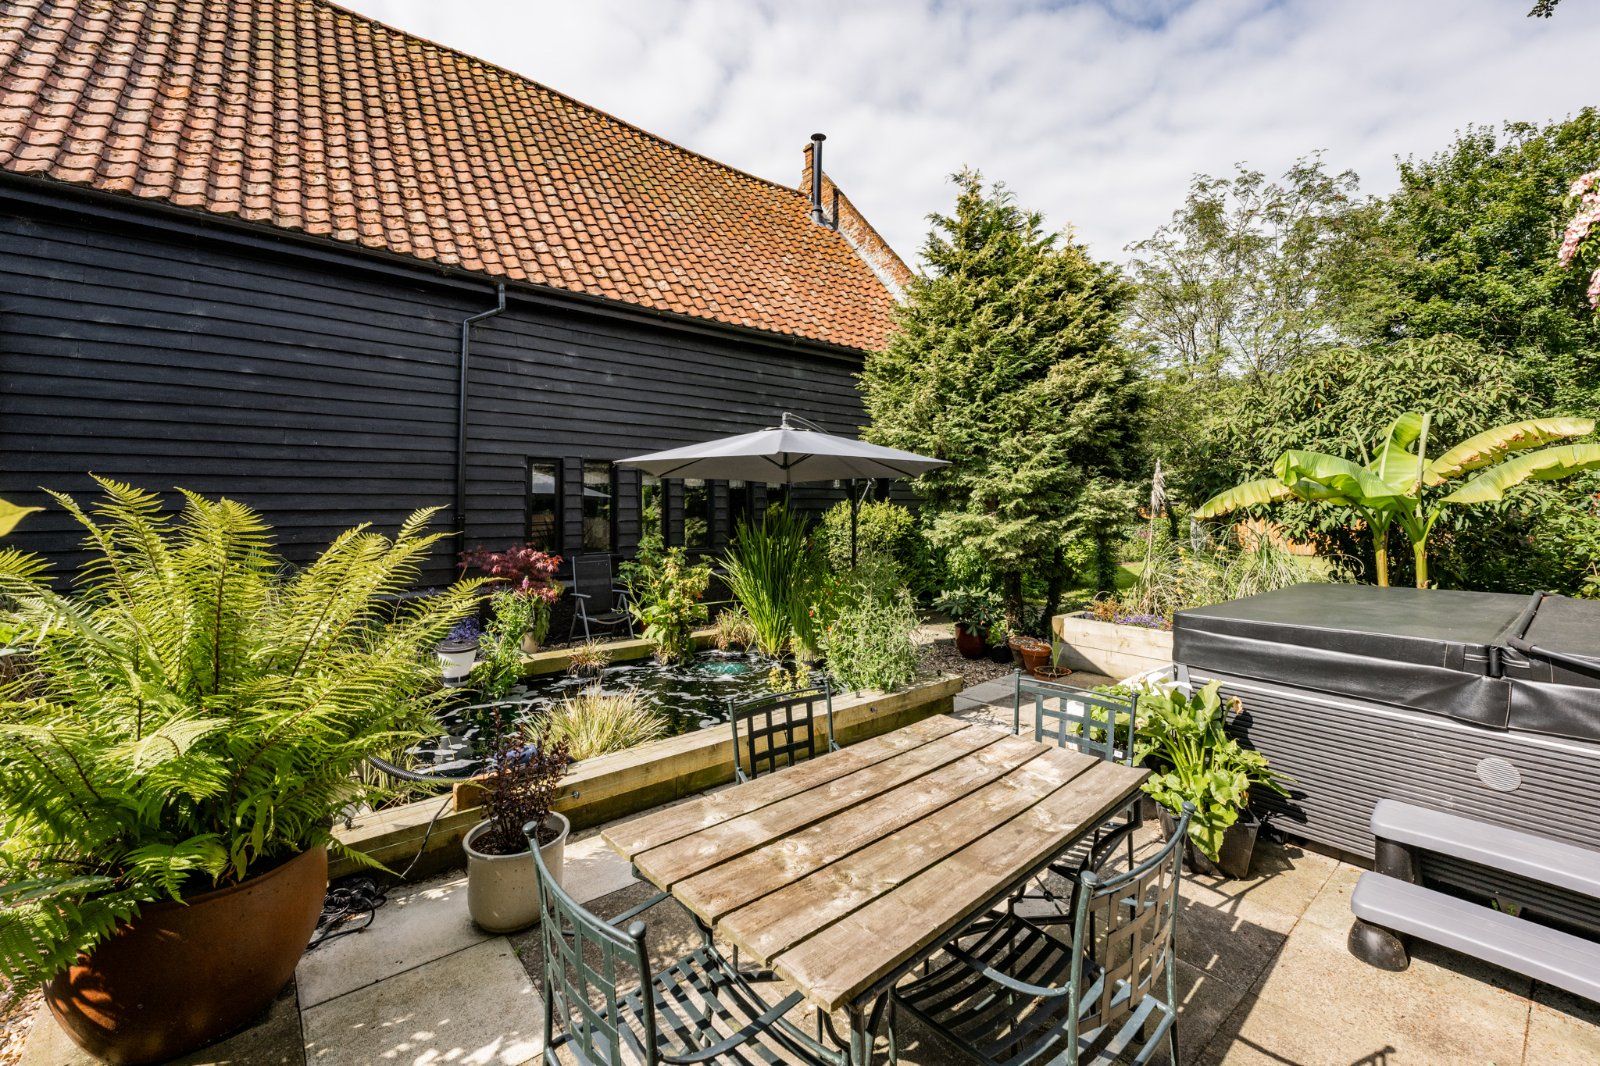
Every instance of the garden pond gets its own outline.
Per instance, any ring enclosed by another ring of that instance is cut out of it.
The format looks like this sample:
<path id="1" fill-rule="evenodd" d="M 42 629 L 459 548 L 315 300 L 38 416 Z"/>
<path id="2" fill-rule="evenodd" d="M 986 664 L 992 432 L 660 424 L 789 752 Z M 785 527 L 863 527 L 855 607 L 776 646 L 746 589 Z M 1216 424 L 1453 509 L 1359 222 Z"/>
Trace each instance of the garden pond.
<path id="1" fill-rule="evenodd" d="M 661 664 L 650 659 L 609 665 L 596 676 L 575 676 L 563 673 L 532 678 L 501 703 L 464 705 L 440 715 L 444 733 L 409 749 L 406 766 L 414 772 L 442 779 L 469 777 L 480 771 L 495 739 L 495 714 L 502 714 L 507 727 L 534 719 L 563 699 L 598 684 L 606 694 L 633 690 L 664 720 L 668 737 L 727 723 L 727 704 L 774 692 L 789 691 L 801 683 L 792 664 L 750 654 L 706 650 L 684 663 Z"/>

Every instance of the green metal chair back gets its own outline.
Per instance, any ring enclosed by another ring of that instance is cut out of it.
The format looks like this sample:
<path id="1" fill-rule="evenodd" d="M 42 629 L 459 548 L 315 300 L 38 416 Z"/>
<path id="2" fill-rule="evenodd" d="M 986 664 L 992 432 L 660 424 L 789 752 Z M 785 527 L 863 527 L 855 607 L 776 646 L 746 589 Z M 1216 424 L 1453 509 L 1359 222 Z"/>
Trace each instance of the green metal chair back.
<path id="1" fill-rule="evenodd" d="M 1013 733 L 1021 735 L 1021 715 L 1024 704 L 1031 704 L 1033 711 L 1033 736 L 1037 742 L 1051 742 L 1109 761 L 1132 765 L 1134 761 L 1134 734 L 1138 699 L 1136 694 L 1125 698 L 1105 695 L 1070 686 L 1033 679 L 1018 669 L 1015 674 Z"/>
<path id="2" fill-rule="evenodd" d="M 904 984 L 896 992 L 897 1002 L 984 1062 L 1020 1066 L 1031 1063 L 1149 1061 L 1162 1040 L 1176 1062 L 1175 1025 L 1177 1004 L 1175 937 L 1183 846 L 1192 809 L 1186 806 L 1172 839 L 1153 856 L 1124 873 L 1104 878 L 1089 870 L 1079 875 L 1070 946 L 1014 911 L 977 934 L 972 943 L 951 943 L 926 975 Z"/>
<path id="3" fill-rule="evenodd" d="M 1073 931 L 1073 972 L 1069 988 L 1080 988 L 1069 1045 L 1074 1047 L 1080 1034 L 1095 1033 L 1097 1040 L 1128 1046 L 1135 1031 L 1144 1033 L 1144 1044 L 1152 1043 L 1175 1025 L 1177 1004 L 1175 936 L 1184 845 L 1193 808 L 1186 804 L 1173 835 L 1157 854 L 1126 873 L 1103 879 L 1091 870 L 1081 875 Z M 1084 987 L 1086 958 L 1091 953 L 1098 962 L 1093 979 Z M 1085 942 L 1092 929 L 1094 944 Z"/>
<path id="4" fill-rule="evenodd" d="M 820 710 L 825 718 L 826 751 L 835 750 L 830 682 L 819 676 L 812 687 L 729 703 L 728 715 L 733 733 L 736 777 L 741 783 L 820 753 L 816 718 Z"/>
<path id="5" fill-rule="evenodd" d="M 643 921 L 634 920 L 622 931 L 589 913 L 557 884 L 535 843 L 536 866 L 546 1005 L 544 1025 L 545 1061 L 553 1066 L 559 1063 L 555 1048 L 564 1044 L 580 1066 L 613 1066 L 627 1062 L 656 1063 L 657 1059 L 653 996 L 643 996 L 643 1033 L 628 1026 L 618 986 L 649 987 L 651 979 Z M 558 1019 L 562 1033 L 558 1042 L 555 1031 Z"/>

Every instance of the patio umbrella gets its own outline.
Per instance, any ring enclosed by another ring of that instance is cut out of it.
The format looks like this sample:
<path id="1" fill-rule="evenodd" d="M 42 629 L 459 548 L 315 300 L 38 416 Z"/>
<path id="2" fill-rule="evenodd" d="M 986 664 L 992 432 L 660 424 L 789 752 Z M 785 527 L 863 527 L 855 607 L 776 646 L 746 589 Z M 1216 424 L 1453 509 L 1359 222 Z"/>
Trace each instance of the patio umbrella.
<path id="1" fill-rule="evenodd" d="M 786 485 L 843 480 L 913 477 L 946 465 L 946 461 L 830 434 L 804 420 L 785 412 L 778 427 L 615 461 L 618 467 L 640 470 L 661 478 L 697 478 L 711 480 L 739 480 Z M 855 561 L 858 496 L 851 490 L 851 558 Z"/>

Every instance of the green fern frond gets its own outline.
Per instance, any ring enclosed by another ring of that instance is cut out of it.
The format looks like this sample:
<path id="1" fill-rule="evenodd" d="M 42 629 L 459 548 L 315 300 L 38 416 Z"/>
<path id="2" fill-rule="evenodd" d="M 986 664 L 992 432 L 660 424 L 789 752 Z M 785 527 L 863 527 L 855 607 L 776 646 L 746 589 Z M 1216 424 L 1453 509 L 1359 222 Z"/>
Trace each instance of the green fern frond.
<path id="1" fill-rule="evenodd" d="M 0 881 L 0 971 L 19 990 L 45 981 L 146 904 L 240 881 L 265 866 L 331 841 L 331 827 L 340 812 L 379 794 L 355 772 L 369 755 L 404 748 L 439 726 L 432 712 L 442 698 L 430 649 L 477 602 L 478 584 L 463 584 L 395 610 L 391 596 L 414 586 L 440 536 L 424 531 L 431 510 L 410 515 L 393 539 L 362 526 L 344 533 L 313 563 L 292 573 L 273 552 L 270 529 L 255 512 L 236 501 L 184 493 L 182 511 L 172 517 L 155 493 L 99 478 L 104 495 L 87 509 L 65 495 L 55 498 L 82 525 L 93 560 L 78 575 L 79 596 L 63 597 L 42 584 L 36 560 L 0 550 L 0 597 L 29 647 L 31 671 L 0 686 Z"/>

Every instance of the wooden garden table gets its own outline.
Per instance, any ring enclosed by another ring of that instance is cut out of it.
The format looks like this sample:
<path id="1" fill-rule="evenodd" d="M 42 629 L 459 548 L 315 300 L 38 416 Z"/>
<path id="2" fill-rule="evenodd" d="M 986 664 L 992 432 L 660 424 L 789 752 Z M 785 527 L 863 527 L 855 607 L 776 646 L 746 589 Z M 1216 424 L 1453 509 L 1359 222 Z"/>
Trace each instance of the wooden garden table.
<path id="1" fill-rule="evenodd" d="M 1148 773 L 945 716 L 937 716 L 754 780 L 618 824 L 602 833 L 606 843 L 631 861 L 641 876 L 671 894 L 721 937 L 786 980 L 822 1010 L 849 1012 L 851 1063 L 868 1063 L 885 995 L 895 982 L 973 919 L 986 912 L 1129 801 Z"/>

